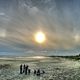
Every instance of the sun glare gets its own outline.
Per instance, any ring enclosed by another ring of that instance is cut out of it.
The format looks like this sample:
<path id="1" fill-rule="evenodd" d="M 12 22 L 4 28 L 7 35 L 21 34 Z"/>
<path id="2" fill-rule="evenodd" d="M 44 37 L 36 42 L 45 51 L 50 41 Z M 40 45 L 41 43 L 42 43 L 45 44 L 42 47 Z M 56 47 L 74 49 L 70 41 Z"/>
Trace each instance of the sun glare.
<path id="1" fill-rule="evenodd" d="M 36 33 L 35 36 L 35 41 L 38 43 L 43 43 L 46 39 L 45 34 L 42 32 L 40 31 Z"/>
<path id="2" fill-rule="evenodd" d="M 74 38 L 77 43 L 80 39 L 79 33 L 78 35 L 77 33 L 74 37 Z"/>

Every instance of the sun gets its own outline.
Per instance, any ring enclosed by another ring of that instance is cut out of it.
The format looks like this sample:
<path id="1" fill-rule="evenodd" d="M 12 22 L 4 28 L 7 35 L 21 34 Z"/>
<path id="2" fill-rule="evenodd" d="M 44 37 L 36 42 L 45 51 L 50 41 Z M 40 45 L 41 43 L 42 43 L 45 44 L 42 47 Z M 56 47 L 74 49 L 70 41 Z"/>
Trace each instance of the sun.
<path id="1" fill-rule="evenodd" d="M 45 34 L 41 31 L 40 31 L 36 33 L 34 37 L 36 42 L 41 44 L 41 43 L 45 42 L 46 38 Z"/>

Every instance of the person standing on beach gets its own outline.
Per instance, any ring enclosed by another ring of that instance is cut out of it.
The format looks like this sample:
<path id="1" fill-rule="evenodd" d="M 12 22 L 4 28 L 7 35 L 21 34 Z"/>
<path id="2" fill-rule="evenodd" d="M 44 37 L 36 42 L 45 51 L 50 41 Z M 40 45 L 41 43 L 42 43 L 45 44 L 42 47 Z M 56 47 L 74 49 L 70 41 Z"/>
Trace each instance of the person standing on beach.
<path id="1" fill-rule="evenodd" d="M 23 74 L 25 71 L 25 65 L 24 63 L 23 70 Z"/>
<path id="2" fill-rule="evenodd" d="M 37 73 L 37 74 L 35 75 L 40 76 L 40 68 L 39 70 L 38 68 Z"/>
<path id="3" fill-rule="evenodd" d="M 22 74 L 22 63 L 20 66 L 20 74 Z"/>
<path id="4" fill-rule="evenodd" d="M 30 76 L 31 70 L 31 69 L 28 69 L 28 73 Z"/>
<path id="5" fill-rule="evenodd" d="M 25 75 L 27 75 L 28 71 L 28 66 L 29 68 L 28 64 L 25 68 Z"/>

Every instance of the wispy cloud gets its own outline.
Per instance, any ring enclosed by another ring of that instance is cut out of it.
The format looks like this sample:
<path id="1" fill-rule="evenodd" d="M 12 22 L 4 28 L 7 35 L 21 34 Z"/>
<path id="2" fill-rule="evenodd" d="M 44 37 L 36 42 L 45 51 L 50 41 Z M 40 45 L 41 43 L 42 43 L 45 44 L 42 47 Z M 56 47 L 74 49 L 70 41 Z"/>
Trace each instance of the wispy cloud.
<path id="1" fill-rule="evenodd" d="M 80 40 L 77 41 L 77 43 L 74 37 L 78 34 L 79 35 L 80 35 L 80 26 L 79 28 L 80 20 L 80 13 L 79 8 L 80 10 L 79 1 L 77 0 L 78 1 L 70 0 L 36 0 L 28 0 L 24 1 L 20 0 L 12 0 L 8 2 L 7 0 L 7 2 L 4 0 L 4 1 L 0 3 L 1 4 L 0 7 L 0 40 L 1 45 L 8 46 L 9 48 L 6 48 L 8 47 L 4 47 L 9 50 L 9 49 L 10 47 L 11 51 L 13 49 L 14 51 L 18 50 L 20 51 L 33 50 L 39 50 L 39 45 L 34 42 L 33 34 L 37 31 L 42 30 L 46 35 L 47 40 L 46 43 L 43 44 L 41 48 L 43 50 L 50 50 L 57 49 L 55 50 L 62 49 L 69 49 L 77 47 L 80 45 Z"/>
<path id="2" fill-rule="evenodd" d="M 0 12 L 0 16 L 4 16 L 5 14 L 6 13 Z"/>

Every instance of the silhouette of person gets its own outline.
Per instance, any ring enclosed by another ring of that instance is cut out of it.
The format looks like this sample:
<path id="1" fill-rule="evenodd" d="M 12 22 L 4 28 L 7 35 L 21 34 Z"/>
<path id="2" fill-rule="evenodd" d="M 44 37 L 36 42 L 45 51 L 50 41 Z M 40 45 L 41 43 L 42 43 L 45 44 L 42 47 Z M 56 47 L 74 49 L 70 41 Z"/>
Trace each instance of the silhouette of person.
<path id="1" fill-rule="evenodd" d="M 26 67 L 25 65 L 25 75 L 27 75 L 28 71 L 28 66 L 29 68 L 28 64 Z"/>
<path id="2" fill-rule="evenodd" d="M 25 67 L 25 75 L 27 75 L 27 67 Z"/>
<path id="3" fill-rule="evenodd" d="M 34 75 L 36 75 L 36 70 L 34 70 Z"/>
<path id="4" fill-rule="evenodd" d="M 38 69 L 37 72 L 37 76 L 40 76 L 40 69 Z"/>
<path id="5" fill-rule="evenodd" d="M 29 66 L 27 64 L 26 68 L 28 69 Z"/>
<path id="6" fill-rule="evenodd" d="M 23 70 L 23 74 L 25 71 L 25 65 L 24 63 Z"/>
<path id="7" fill-rule="evenodd" d="M 22 74 L 22 63 L 20 66 L 20 74 Z"/>
<path id="8" fill-rule="evenodd" d="M 31 70 L 31 69 L 28 69 L 28 73 L 30 76 Z"/>
<path id="9" fill-rule="evenodd" d="M 42 73 L 43 74 L 46 72 L 43 70 Z"/>

